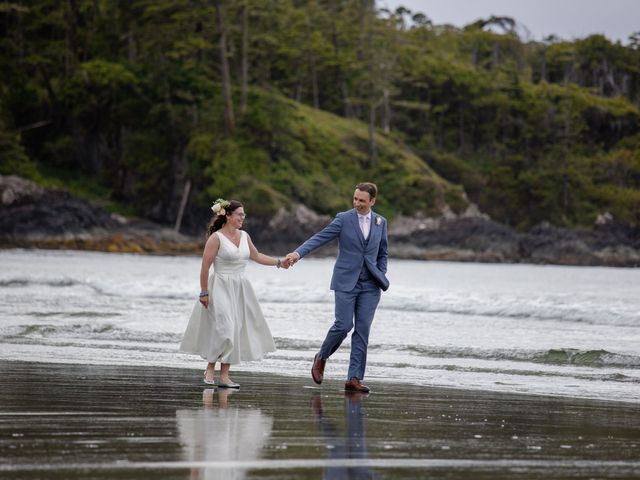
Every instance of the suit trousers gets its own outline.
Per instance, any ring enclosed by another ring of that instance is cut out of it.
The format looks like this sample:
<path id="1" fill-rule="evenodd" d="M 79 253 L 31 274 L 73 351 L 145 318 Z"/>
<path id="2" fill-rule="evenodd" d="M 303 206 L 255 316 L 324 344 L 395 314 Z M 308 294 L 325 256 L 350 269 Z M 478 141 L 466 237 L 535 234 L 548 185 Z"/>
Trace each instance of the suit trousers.
<path id="1" fill-rule="evenodd" d="M 335 322 L 329 330 L 319 352 L 322 359 L 328 359 L 339 347 L 350 331 L 354 329 L 351 339 L 351 349 L 349 367 L 347 379 L 355 377 L 362 380 L 365 374 L 369 333 L 376 309 L 381 297 L 381 289 L 371 276 L 362 275 L 353 290 L 347 292 L 341 291 L 335 291 Z"/>

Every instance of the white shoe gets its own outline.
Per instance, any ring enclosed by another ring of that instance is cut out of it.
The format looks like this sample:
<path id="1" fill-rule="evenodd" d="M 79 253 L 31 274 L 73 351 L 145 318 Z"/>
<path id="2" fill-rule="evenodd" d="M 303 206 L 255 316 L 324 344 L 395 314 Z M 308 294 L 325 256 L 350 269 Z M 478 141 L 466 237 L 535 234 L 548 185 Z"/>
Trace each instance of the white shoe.
<path id="1" fill-rule="evenodd" d="M 215 385 L 215 379 L 213 380 L 207 380 L 206 375 L 207 371 L 205 369 L 204 374 L 204 383 L 210 385 Z"/>

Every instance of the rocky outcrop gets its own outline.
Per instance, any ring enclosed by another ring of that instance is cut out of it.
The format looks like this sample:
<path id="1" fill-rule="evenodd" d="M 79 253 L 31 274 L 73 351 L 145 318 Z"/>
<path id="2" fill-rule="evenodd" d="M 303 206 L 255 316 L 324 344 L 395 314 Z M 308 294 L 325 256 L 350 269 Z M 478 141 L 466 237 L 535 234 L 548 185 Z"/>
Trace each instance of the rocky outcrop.
<path id="1" fill-rule="evenodd" d="M 282 208 L 271 218 L 266 219 L 254 218 L 249 218 L 245 227 L 255 244 L 266 252 L 282 254 L 289 252 L 315 233 L 329 224 L 332 218 L 326 215 L 321 215 L 300 204 L 294 204 L 289 210 Z M 327 255 L 336 251 L 335 245 L 329 245 L 317 251 L 316 255 Z"/>
<path id="2" fill-rule="evenodd" d="M 459 216 L 447 209 L 437 218 L 397 216 L 389 227 L 389 254 L 396 258 L 456 261 L 526 263 L 574 265 L 640 266 L 640 228 L 619 222 L 607 213 L 600 215 L 592 229 L 570 230 L 543 223 L 526 232 L 520 232 L 494 221 L 472 205 Z M 45 190 L 31 182 L 15 176 L 0 176 L 0 246 L 26 246 L 148 253 L 201 253 L 205 234 L 195 237 L 181 234 L 168 227 L 137 219 L 128 219 L 108 213 L 99 207 L 59 190 Z M 270 218 L 248 217 L 245 228 L 262 252 L 282 255 L 290 251 L 331 221 L 331 217 L 318 214 L 298 203 L 287 210 L 282 209 Z M 319 251 L 315 255 L 335 254 L 335 243 Z"/>
<path id="3" fill-rule="evenodd" d="M 465 216 L 451 219 L 434 219 L 430 222 L 423 222 L 422 227 L 412 231 L 390 232 L 390 253 L 399 258 L 420 258 L 428 260 L 442 260 L 550 264 L 575 265 L 640 266 L 640 228 L 627 225 L 612 220 L 596 224 L 592 230 L 573 230 L 555 227 L 547 223 L 541 224 L 524 233 L 518 232 L 504 225 L 492 221 L 484 216 Z"/>
<path id="4" fill-rule="evenodd" d="M 0 246 L 10 246 L 81 249 L 121 252 L 156 252 L 177 253 L 201 250 L 197 240 L 177 233 L 170 229 L 143 220 L 127 219 L 118 215 L 111 215 L 103 209 L 86 201 L 77 198 L 65 191 L 41 188 L 32 182 L 16 176 L 0 176 Z"/>
<path id="5" fill-rule="evenodd" d="M 102 209 L 60 190 L 46 190 L 39 187 L 34 183 L 16 176 L 0 176 L 0 240 L 7 241 L 25 240 L 32 241 L 44 240 L 54 237 L 70 240 L 79 236 L 87 236 L 90 230 L 98 228 L 108 229 L 116 226 L 116 222 Z"/>

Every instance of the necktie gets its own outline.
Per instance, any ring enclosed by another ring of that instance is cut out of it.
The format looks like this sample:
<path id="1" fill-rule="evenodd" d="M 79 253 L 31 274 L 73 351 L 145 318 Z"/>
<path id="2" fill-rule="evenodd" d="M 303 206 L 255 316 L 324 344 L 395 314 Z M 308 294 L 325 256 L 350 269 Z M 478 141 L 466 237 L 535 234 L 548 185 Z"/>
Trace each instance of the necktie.
<path id="1" fill-rule="evenodd" d="M 366 216 L 359 216 L 360 226 L 362 233 L 364 238 L 367 239 L 368 235 L 368 217 Z"/>

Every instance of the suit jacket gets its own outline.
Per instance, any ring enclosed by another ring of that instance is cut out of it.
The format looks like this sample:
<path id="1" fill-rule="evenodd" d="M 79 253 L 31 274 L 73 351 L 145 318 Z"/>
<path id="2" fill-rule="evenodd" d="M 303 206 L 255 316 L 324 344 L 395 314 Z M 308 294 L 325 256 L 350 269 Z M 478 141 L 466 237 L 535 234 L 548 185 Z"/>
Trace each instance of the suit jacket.
<path id="1" fill-rule="evenodd" d="M 356 285 L 363 265 L 365 265 L 382 290 L 388 290 L 389 282 L 386 277 L 388 253 L 387 222 L 385 218 L 372 211 L 371 223 L 368 241 L 366 243 L 360 228 L 357 213 L 355 209 L 344 212 L 338 213 L 332 222 L 322 230 L 311 237 L 295 250 L 302 258 L 311 252 L 335 239 L 338 239 L 339 252 L 334 268 L 331 283 L 331 289 L 339 291 L 351 291 Z"/>

